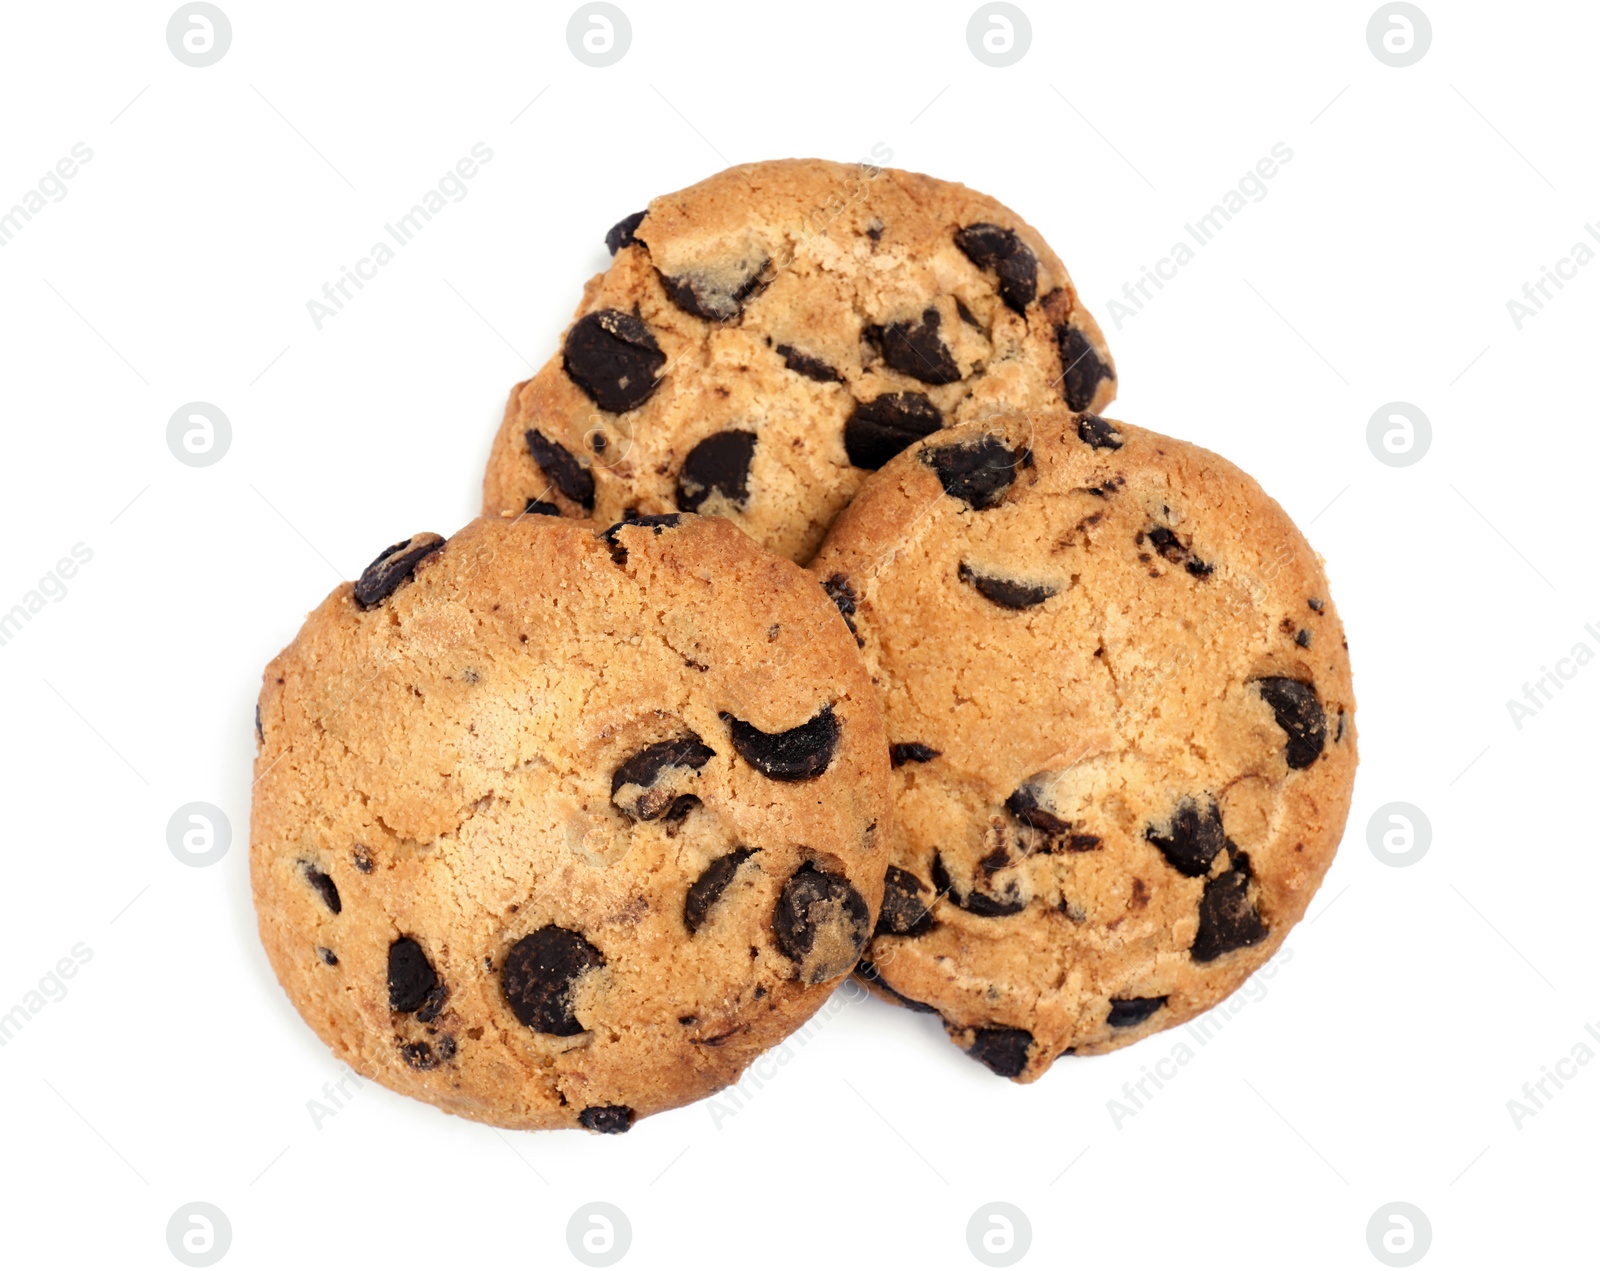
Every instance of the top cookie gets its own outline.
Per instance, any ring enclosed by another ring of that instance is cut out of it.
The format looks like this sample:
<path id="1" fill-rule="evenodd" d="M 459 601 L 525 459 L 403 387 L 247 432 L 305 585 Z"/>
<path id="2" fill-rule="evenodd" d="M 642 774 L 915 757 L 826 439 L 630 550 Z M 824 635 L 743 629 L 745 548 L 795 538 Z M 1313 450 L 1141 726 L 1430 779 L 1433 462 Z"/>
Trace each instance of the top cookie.
<path id="1" fill-rule="evenodd" d="M 1104 1052 L 1205 1011 L 1235 989 L 1276 950 L 1320 883 L 1341 837 L 1357 761 L 1346 641 L 1318 559 L 1282 509 L 1239 469 L 1201 448 L 1097 417 L 1054 411 L 995 418 L 926 437 L 868 480 L 835 525 L 812 567 L 853 625 L 886 709 L 896 789 L 896 819 L 883 910 L 860 974 L 869 986 L 942 1016 L 953 1040 L 1002 1075 L 1032 1081 L 1062 1054 Z"/>
<path id="2" fill-rule="evenodd" d="M 745 164 L 653 202 L 605 236 L 616 260 L 589 283 L 559 354 L 512 392 L 485 476 L 485 512 L 521 511 L 532 501 L 611 522 L 631 512 L 691 511 L 726 515 L 777 554 L 804 562 L 865 476 L 921 435 L 1008 406 L 1101 410 L 1115 396 L 1115 371 L 1100 330 L 1083 306 L 1064 267 L 1035 230 L 996 201 L 960 185 L 909 172 L 811 159 Z"/>
<path id="3" fill-rule="evenodd" d="M 448 541 L 422 534 L 385 552 L 356 584 L 336 588 L 264 674 L 251 827 L 251 871 L 261 936 L 279 979 L 308 1024 L 362 1075 L 461 1115 L 517 1129 L 577 1125 L 608 1132 L 726 1086 L 757 1055 L 800 1025 L 855 963 L 881 896 L 887 823 L 887 741 L 870 685 L 839 613 L 802 570 L 763 551 L 726 521 L 684 515 L 612 527 L 545 516 L 475 521 Z"/>

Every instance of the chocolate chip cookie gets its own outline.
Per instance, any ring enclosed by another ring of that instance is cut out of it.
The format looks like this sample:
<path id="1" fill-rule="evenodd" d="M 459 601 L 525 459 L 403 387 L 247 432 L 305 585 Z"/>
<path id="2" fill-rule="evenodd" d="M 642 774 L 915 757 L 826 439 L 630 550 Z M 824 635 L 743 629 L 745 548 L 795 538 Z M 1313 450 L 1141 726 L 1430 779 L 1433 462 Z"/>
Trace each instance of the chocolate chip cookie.
<path id="1" fill-rule="evenodd" d="M 897 810 L 882 910 L 859 975 L 882 995 L 941 1015 L 953 1041 L 1000 1075 L 1031 1082 L 1060 1055 L 1101 1053 L 1189 1019 L 1231 993 L 1276 950 L 1305 909 L 1331 861 L 1345 824 L 1357 756 L 1347 644 L 1319 560 L 1286 514 L 1241 470 L 1201 448 L 1096 416 L 1055 410 L 1008 415 L 945 430 L 915 443 L 864 483 L 811 566 L 855 634 L 886 708 Z"/>
<path id="2" fill-rule="evenodd" d="M 614 263 L 589 283 L 559 353 L 511 394 L 485 477 L 484 512 L 522 511 L 532 499 L 570 515 L 615 520 L 629 514 L 688 511 L 728 516 L 769 549 L 800 562 L 808 559 L 864 477 L 921 436 L 1006 405 L 1101 410 L 1115 396 L 1115 370 L 1099 329 L 1080 301 L 1066 270 L 1038 233 L 1000 203 L 963 186 L 903 171 L 809 159 L 746 164 L 654 201 L 605 235 Z"/>
<path id="3" fill-rule="evenodd" d="M 608 1133 L 726 1086 L 758 1055 L 802 1023 L 856 963 L 880 904 L 890 810 L 888 749 L 879 706 L 838 610 L 801 568 L 766 553 L 728 521 L 679 514 L 610 526 L 548 516 L 479 519 L 448 540 L 424 533 L 385 549 L 356 583 L 339 586 L 265 671 L 251 828 L 251 872 L 261 937 L 280 981 L 307 1023 L 357 1072 L 462 1116 L 514 1128 L 577 1126 Z"/>

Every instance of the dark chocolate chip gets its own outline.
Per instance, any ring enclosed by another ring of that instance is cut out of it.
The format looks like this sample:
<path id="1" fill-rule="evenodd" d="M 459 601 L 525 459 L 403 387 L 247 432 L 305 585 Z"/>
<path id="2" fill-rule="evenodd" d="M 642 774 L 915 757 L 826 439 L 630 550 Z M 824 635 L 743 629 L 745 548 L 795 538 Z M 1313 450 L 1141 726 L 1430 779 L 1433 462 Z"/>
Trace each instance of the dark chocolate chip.
<path id="1" fill-rule="evenodd" d="M 1193 961 L 1209 962 L 1230 951 L 1259 943 L 1267 934 L 1267 929 L 1248 893 L 1252 875 L 1247 852 L 1230 850 L 1231 863 L 1229 869 L 1206 882 L 1199 908 L 1199 929 L 1190 950 Z"/>
<path id="2" fill-rule="evenodd" d="M 1084 411 L 1089 408 L 1102 381 L 1110 377 L 1110 369 L 1102 360 L 1086 336 L 1077 328 L 1066 323 L 1057 328 L 1056 334 L 1063 367 L 1062 382 L 1063 397 L 1071 410 Z"/>
<path id="3" fill-rule="evenodd" d="M 976 223 L 955 232 L 955 243 L 980 269 L 991 270 L 998 274 L 1000 295 L 1008 307 L 1021 315 L 1035 297 L 1037 289 L 1037 260 L 1033 253 L 1014 231 L 991 223 Z"/>
<path id="4" fill-rule="evenodd" d="M 847 456 L 853 466 L 875 471 L 917 440 L 943 427 L 943 418 L 936 406 L 921 393 L 889 393 L 857 405 L 844 427 Z"/>
<path id="5" fill-rule="evenodd" d="M 399 1049 L 401 1056 L 408 1066 L 419 1071 L 429 1071 L 437 1067 L 440 1061 L 432 1047 L 426 1040 L 402 1044 Z"/>
<path id="6" fill-rule="evenodd" d="M 329 910 L 336 915 L 342 911 L 342 902 L 336 885 L 331 877 L 308 862 L 300 862 L 306 880 L 320 895 Z"/>
<path id="7" fill-rule="evenodd" d="M 632 1126 L 634 1118 L 633 1109 L 624 1105 L 606 1105 L 585 1108 L 579 1114 L 579 1122 L 584 1128 L 596 1133 L 605 1134 L 618 1134 L 627 1132 Z"/>
<path id="8" fill-rule="evenodd" d="M 853 618 L 858 608 L 858 597 L 846 575 L 842 573 L 835 573 L 822 582 L 823 589 L 839 610 L 847 627 L 856 638 L 858 647 L 864 647 L 864 640 L 859 636 Z"/>
<path id="9" fill-rule="evenodd" d="M 716 754 L 693 732 L 685 736 L 651 744 L 629 758 L 613 773 L 611 788 L 613 802 L 624 787 L 636 787 L 639 793 L 617 804 L 624 812 L 638 820 L 675 819 L 685 813 L 696 800 L 693 796 L 674 792 L 670 786 L 656 789 L 659 777 L 673 769 L 700 769 Z"/>
<path id="10" fill-rule="evenodd" d="M 688 889 L 685 897 L 684 920 L 691 933 L 697 932 L 741 865 L 755 854 L 756 849 L 740 847 L 712 861 Z"/>
<path id="11" fill-rule="evenodd" d="M 910 872 L 891 865 L 886 871 L 884 896 L 875 931 L 878 935 L 920 936 L 932 929 L 934 922 L 930 908 L 935 898 L 932 888 Z"/>
<path id="12" fill-rule="evenodd" d="M 648 328 L 638 317 L 615 309 L 603 309 L 584 316 L 573 325 L 564 340 L 563 364 L 566 374 L 601 409 L 616 414 L 636 408 L 648 399 L 658 386 L 657 373 L 666 359 Z"/>
<path id="13" fill-rule="evenodd" d="M 1021 1028 L 997 1027 L 974 1029 L 974 1044 L 965 1052 L 1000 1076 L 1014 1079 L 1026 1069 L 1029 1051 L 1034 1040 L 1031 1033 Z"/>
<path id="14" fill-rule="evenodd" d="M 1204 808 L 1195 799 L 1184 799 L 1172 814 L 1167 834 L 1160 834 L 1155 827 L 1147 827 L 1145 838 L 1159 848 L 1171 866 L 1187 877 L 1201 877 L 1209 872 L 1214 859 L 1227 843 L 1219 809 L 1215 801 L 1207 799 Z"/>
<path id="15" fill-rule="evenodd" d="M 822 382 L 844 383 L 843 375 L 825 362 L 802 352 L 790 345 L 781 344 L 776 346 L 776 351 L 783 359 L 788 369 L 815 381 Z"/>
<path id="16" fill-rule="evenodd" d="M 506 1000 L 519 1021 L 538 1032 L 559 1036 L 573 1036 L 585 1031 L 572 1012 L 570 999 L 575 982 L 585 973 L 604 964 L 603 954 L 578 933 L 553 925 L 547 925 L 518 941 L 506 955 L 502 969 L 502 987 Z"/>
<path id="17" fill-rule="evenodd" d="M 621 248 L 634 244 L 635 240 L 634 234 L 647 213 L 646 210 L 640 210 L 622 219 L 607 231 L 604 240 L 610 254 L 614 256 Z"/>
<path id="18" fill-rule="evenodd" d="M 957 297 L 955 303 L 958 315 L 962 321 L 975 329 L 982 330 L 982 325 L 963 301 Z"/>
<path id="19" fill-rule="evenodd" d="M 1081 440 L 1092 447 L 1098 449 L 1117 450 L 1123 446 L 1124 440 L 1113 424 L 1098 415 L 1084 414 L 1078 419 L 1077 432 Z"/>
<path id="20" fill-rule="evenodd" d="M 1007 798 L 1005 805 L 1008 812 L 1019 821 L 1050 836 L 1066 836 L 1071 830 L 1071 824 L 1040 804 L 1040 789 L 1032 783 L 1024 783 Z"/>
<path id="21" fill-rule="evenodd" d="M 264 734 L 262 725 L 260 705 L 258 701 L 255 707 L 255 713 L 254 722 L 256 735 L 259 742 L 264 742 Z"/>
<path id="22" fill-rule="evenodd" d="M 1303 769 L 1313 763 L 1322 753 L 1326 736 L 1325 716 L 1313 684 L 1287 677 L 1264 677 L 1256 682 L 1263 699 L 1272 707 L 1277 724 L 1287 733 L 1286 760 L 1290 769 Z"/>
<path id="23" fill-rule="evenodd" d="M 978 574 L 964 562 L 958 564 L 958 576 L 960 580 L 971 585 L 986 599 L 998 606 L 1014 610 L 1024 610 L 1041 604 L 1056 593 L 1057 589 L 1047 585 L 1026 584 L 996 577 Z"/>
<path id="24" fill-rule="evenodd" d="M 1188 555 L 1188 549 L 1170 528 L 1157 525 L 1146 532 L 1151 543 L 1162 557 L 1171 562 L 1178 563 Z"/>
<path id="25" fill-rule="evenodd" d="M 1306 629 L 1300 629 L 1295 638 L 1295 643 L 1300 647 L 1305 648 L 1309 647 L 1312 641 L 1312 636 L 1310 631 Z"/>
<path id="26" fill-rule="evenodd" d="M 613 525 L 598 536 L 607 543 L 613 561 L 619 565 L 626 564 L 629 550 L 619 541 L 619 531 L 624 528 L 632 527 L 651 528 L 655 536 L 659 536 L 663 529 L 677 526 L 682 519 L 680 513 L 645 515 L 633 515 Z"/>
<path id="27" fill-rule="evenodd" d="M 762 287 L 765 273 L 770 262 L 764 258 L 751 272 L 730 286 L 724 274 L 690 274 L 673 277 L 662 274 L 661 279 L 668 296 L 678 307 L 691 314 L 711 322 L 725 322 L 739 315 L 745 301 Z"/>
<path id="28" fill-rule="evenodd" d="M 788 880 L 780 893 L 773 913 L 773 935 L 780 951 L 797 965 L 797 973 L 807 984 L 818 984 L 848 972 L 857 962 L 870 933 L 871 917 L 866 901 L 843 875 L 825 872 L 809 861 Z"/>
<path id="29" fill-rule="evenodd" d="M 1319 598 L 1308 598 L 1308 607 L 1314 611 L 1319 613 L 1323 612 L 1325 606 L 1323 601 Z"/>
<path id="30" fill-rule="evenodd" d="M 783 732 L 767 733 L 725 712 L 720 717 L 728 723 L 734 748 L 745 761 L 769 778 L 780 781 L 797 782 L 815 778 L 827 769 L 839 741 L 840 725 L 830 704 L 805 723 Z"/>
<path id="31" fill-rule="evenodd" d="M 898 768 L 907 763 L 926 763 L 943 753 L 919 742 L 893 743 L 890 748 L 890 759 L 892 768 Z"/>
<path id="32" fill-rule="evenodd" d="M 1006 917 L 1020 912 L 1027 907 L 1027 901 L 1013 894 L 1008 899 L 1000 900 L 973 889 L 963 897 L 956 892 L 940 854 L 936 852 L 933 861 L 933 883 L 938 892 L 964 911 L 980 917 Z"/>
<path id="33" fill-rule="evenodd" d="M 435 970 L 419 943 L 410 936 L 402 936 L 391 944 L 388 954 L 387 981 L 391 1010 L 406 1013 L 415 1011 L 423 1005 L 439 983 Z"/>
<path id="34" fill-rule="evenodd" d="M 946 494 L 964 501 L 976 510 L 986 510 L 999 504 L 1005 491 L 1015 482 L 1017 466 L 1032 458 L 1027 450 L 1012 451 L 1000 437 L 986 434 L 977 441 L 941 447 L 931 447 L 923 452 L 921 460 L 934 470 Z"/>
<path id="35" fill-rule="evenodd" d="M 863 334 L 877 348 L 887 364 L 895 370 L 929 384 L 944 385 L 960 381 L 962 375 L 951 354 L 938 335 L 941 317 L 937 308 L 927 307 L 918 321 L 892 323 L 885 326 L 866 326 Z"/>
<path id="36" fill-rule="evenodd" d="M 1138 998 L 1111 999 L 1107 1022 L 1112 1028 L 1123 1028 L 1135 1026 L 1147 1020 L 1168 1001 L 1167 995 Z"/>
<path id="37" fill-rule="evenodd" d="M 1186 571 L 1196 578 L 1203 579 L 1209 576 L 1214 570 L 1215 566 L 1192 556 L 1185 564 Z"/>
<path id="38" fill-rule="evenodd" d="M 856 965 L 855 974 L 865 982 L 880 990 L 902 1005 L 914 1011 L 937 1014 L 935 1007 L 908 997 L 897 990 L 885 980 L 876 965 L 864 956 Z"/>
<path id="39" fill-rule="evenodd" d="M 592 472 L 583 466 L 571 452 L 559 444 L 548 439 L 536 429 L 529 429 L 525 435 L 530 454 L 550 482 L 567 498 L 589 510 L 593 509 L 595 498 L 595 485 Z"/>
<path id="40" fill-rule="evenodd" d="M 430 992 L 415 1012 L 415 1018 L 426 1025 L 436 1020 L 442 1011 L 449 994 L 448 986 L 441 980 Z"/>
<path id="41" fill-rule="evenodd" d="M 743 508 L 748 500 L 748 476 L 758 437 L 753 431 L 727 430 L 710 435 L 696 444 L 686 456 L 677 480 L 676 493 L 677 506 L 685 511 L 697 512 L 714 491 L 739 508 Z"/>
<path id="42" fill-rule="evenodd" d="M 374 866 L 369 850 L 366 846 L 358 844 L 352 848 L 352 859 L 357 869 L 364 874 L 369 874 L 373 872 Z"/>
<path id="43" fill-rule="evenodd" d="M 330 966 L 337 965 L 339 960 L 336 954 L 328 948 L 321 946 L 316 946 L 316 952 L 323 963 Z"/>
<path id="44" fill-rule="evenodd" d="M 526 501 L 524 515 L 534 515 L 557 516 L 561 515 L 559 507 L 552 503 L 529 497 Z"/>
<path id="45" fill-rule="evenodd" d="M 388 547 L 371 562 L 354 585 L 354 599 L 360 608 L 370 611 L 412 577 L 417 566 L 421 561 L 442 547 L 445 541 L 442 536 L 431 533 L 421 533 Z"/>

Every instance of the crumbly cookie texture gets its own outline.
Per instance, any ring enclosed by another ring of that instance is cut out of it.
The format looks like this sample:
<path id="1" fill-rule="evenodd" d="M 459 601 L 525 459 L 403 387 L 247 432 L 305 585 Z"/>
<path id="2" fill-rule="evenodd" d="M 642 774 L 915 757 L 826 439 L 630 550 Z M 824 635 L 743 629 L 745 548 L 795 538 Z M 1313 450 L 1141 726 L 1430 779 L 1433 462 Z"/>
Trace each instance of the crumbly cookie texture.
<path id="1" fill-rule="evenodd" d="M 1090 414 L 1049 411 L 1005 416 L 942 431 L 917 443 L 868 480 L 833 528 L 811 568 L 852 626 L 886 709 L 897 812 L 882 912 L 858 976 L 881 995 L 941 1015 L 954 1042 L 1001 1075 L 1031 1082 L 1060 1055 L 1104 1053 L 1203 1012 L 1233 991 L 1278 948 L 1320 884 L 1343 832 L 1357 759 L 1348 646 L 1319 560 L 1284 511 L 1238 468 L 1201 448 Z"/>
<path id="2" fill-rule="evenodd" d="M 891 810 L 887 745 L 879 706 L 840 614 L 802 569 L 767 553 L 723 519 L 673 515 L 609 527 L 548 516 L 479 519 L 448 540 L 421 534 L 385 550 L 357 583 L 338 587 L 264 673 L 251 826 L 251 873 L 261 938 L 283 987 L 308 1024 L 358 1072 L 450 1112 L 512 1129 L 580 1126 L 603 1133 L 718 1090 L 807 1018 L 855 964 L 880 904 Z"/>
<path id="3" fill-rule="evenodd" d="M 804 562 L 865 477 L 918 437 L 1005 406 L 1101 410 L 1115 397 L 1115 369 L 1098 326 L 1082 305 L 1065 268 L 1036 231 L 1000 203 L 963 186 L 904 171 L 811 160 L 786 160 L 738 166 L 654 202 L 605 236 L 615 261 L 589 283 L 559 353 L 511 394 L 485 475 L 484 512 L 519 512 L 531 504 L 609 522 L 632 513 L 699 512 L 726 515 L 773 552 Z"/>

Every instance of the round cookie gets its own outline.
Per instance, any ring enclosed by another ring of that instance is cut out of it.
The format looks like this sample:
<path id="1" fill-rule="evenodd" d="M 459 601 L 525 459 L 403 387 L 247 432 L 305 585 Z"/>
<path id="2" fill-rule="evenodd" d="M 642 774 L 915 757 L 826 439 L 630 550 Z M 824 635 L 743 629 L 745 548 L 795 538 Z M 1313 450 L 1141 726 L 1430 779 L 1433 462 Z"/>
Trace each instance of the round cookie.
<path id="1" fill-rule="evenodd" d="M 1281 508 L 1238 468 L 1198 447 L 1088 414 L 1049 411 L 999 416 L 926 437 L 869 479 L 835 525 L 811 567 L 852 625 L 886 709 L 897 807 L 882 911 L 858 975 L 872 988 L 913 1008 L 939 1012 L 954 1042 L 1001 1075 L 1033 1081 L 1060 1055 L 1102 1053 L 1191 1018 L 1222 1000 L 1268 959 L 1304 912 L 1342 837 L 1357 759 L 1348 650 L 1319 560 Z"/>
<path id="2" fill-rule="evenodd" d="M 261 938 L 283 987 L 308 1024 L 357 1072 L 450 1112 L 509 1128 L 580 1126 L 604 1133 L 718 1090 L 810 1016 L 855 964 L 881 900 L 889 816 L 887 744 L 879 707 L 840 614 L 802 569 L 765 552 L 725 520 L 684 515 L 611 526 L 544 516 L 478 519 L 449 540 L 422 534 L 386 550 L 357 583 L 338 586 L 264 673 L 251 826 L 251 873 Z"/>
<path id="3" fill-rule="evenodd" d="M 589 283 L 559 353 L 512 393 L 485 473 L 484 512 L 520 512 L 531 506 L 612 521 L 633 513 L 699 512 L 725 514 L 773 552 L 804 562 L 866 475 L 922 434 L 1008 406 L 1102 410 L 1115 396 L 1114 368 L 1099 328 L 1081 304 L 1065 268 L 1036 231 L 996 201 L 957 184 L 903 171 L 811 159 L 745 164 L 653 202 L 605 236 L 615 261 Z"/>

